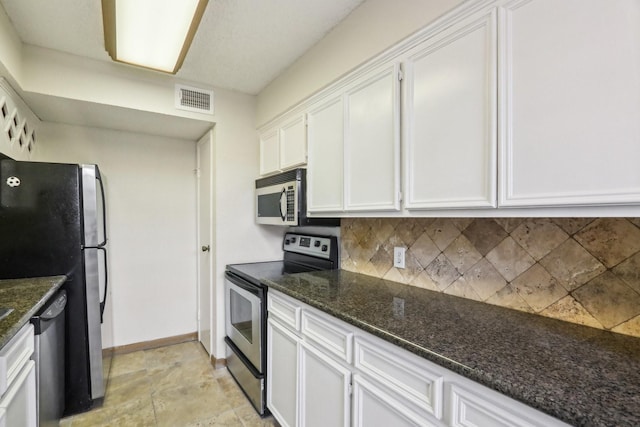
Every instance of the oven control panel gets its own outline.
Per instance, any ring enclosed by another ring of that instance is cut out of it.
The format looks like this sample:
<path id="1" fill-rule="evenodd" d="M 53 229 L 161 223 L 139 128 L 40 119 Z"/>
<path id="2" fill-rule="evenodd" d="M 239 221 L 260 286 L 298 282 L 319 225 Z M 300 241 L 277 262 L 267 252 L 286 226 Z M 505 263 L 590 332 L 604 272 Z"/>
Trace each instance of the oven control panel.
<path id="1" fill-rule="evenodd" d="M 292 233 L 287 233 L 284 238 L 283 249 L 289 252 L 294 252 L 329 259 L 332 251 L 336 249 L 331 247 L 336 240 L 331 237 L 327 237 L 304 235 Z"/>

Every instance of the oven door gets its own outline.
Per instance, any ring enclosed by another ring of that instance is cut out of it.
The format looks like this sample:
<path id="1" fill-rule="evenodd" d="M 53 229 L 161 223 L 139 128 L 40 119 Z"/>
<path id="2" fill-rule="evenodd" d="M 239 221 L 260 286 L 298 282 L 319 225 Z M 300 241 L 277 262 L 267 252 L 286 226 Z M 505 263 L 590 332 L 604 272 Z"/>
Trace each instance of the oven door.
<path id="1" fill-rule="evenodd" d="M 262 315 L 264 290 L 238 277 L 227 273 L 225 277 L 226 335 L 261 374 L 263 371 L 263 350 L 262 346 L 264 330 L 264 320 Z"/>

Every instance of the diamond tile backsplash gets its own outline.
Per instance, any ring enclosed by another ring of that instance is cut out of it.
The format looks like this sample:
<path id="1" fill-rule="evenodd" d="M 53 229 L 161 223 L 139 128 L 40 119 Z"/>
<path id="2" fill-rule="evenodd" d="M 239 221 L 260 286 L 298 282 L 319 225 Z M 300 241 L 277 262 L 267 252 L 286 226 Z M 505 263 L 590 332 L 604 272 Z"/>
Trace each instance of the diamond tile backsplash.
<path id="1" fill-rule="evenodd" d="M 640 337 L 640 218 L 479 218 L 475 219 L 415 218 L 392 219 L 386 218 L 344 218 L 341 222 L 341 269 L 383 278 L 444 293 L 620 333 Z M 398 246 L 406 248 L 405 269 L 393 268 L 393 249 Z"/>

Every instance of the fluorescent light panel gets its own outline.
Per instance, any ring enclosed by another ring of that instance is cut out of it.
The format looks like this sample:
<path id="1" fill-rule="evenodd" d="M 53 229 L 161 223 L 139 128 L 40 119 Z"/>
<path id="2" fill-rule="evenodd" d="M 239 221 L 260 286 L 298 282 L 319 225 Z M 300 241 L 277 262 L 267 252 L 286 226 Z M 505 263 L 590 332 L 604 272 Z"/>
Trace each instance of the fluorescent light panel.
<path id="1" fill-rule="evenodd" d="M 103 0 L 103 18 L 105 29 L 105 46 L 113 60 L 171 73 L 176 73 L 182 64 L 200 21 L 208 0 Z"/>

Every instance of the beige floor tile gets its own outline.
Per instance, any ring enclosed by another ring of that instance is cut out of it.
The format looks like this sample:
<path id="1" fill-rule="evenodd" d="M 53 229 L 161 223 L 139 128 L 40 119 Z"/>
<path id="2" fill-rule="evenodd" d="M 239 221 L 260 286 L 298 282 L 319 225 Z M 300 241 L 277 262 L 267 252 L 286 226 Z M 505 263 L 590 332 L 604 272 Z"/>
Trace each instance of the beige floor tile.
<path id="1" fill-rule="evenodd" d="M 212 418 L 233 408 L 228 404 L 228 399 L 216 381 L 212 380 L 191 385 L 167 389 L 152 393 L 152 397 L 158 426 L 169 426 L 186 425 L 200 420 Z"/>
<path id="2" fill-rule="evenodd" d="M 103 406 L 62 420 L 60 425 L 64 427 L 141 426 L 170 426 L 269 427 L 278 426 L 271 416 L 261 420 L 226 368 L 214 370 L 208 355 L 199 343 L 190 342 L 171 346 L 121 355 L 114 358 L 114 367 L 108 383 Z"/>
<path id="3" fill-rule="evenodd" d="M 110 373 L 110 378 L 116 377 L 123 374 L 146 369 L 145 356 L 144 351 L 138 351 L 136 352 L 114 356 L 112 362 Z"/>
<path id="4" fill-rule="evenodd" d="M 192 423 L 187 424 L 188 427 L 202 427 L 206 426 L 225 427 L 244 427 L 243 423 L 233 410 L 229 410 L 213 417 L 208 419 L 199 421 Z"/>
<path id="5" fill-rule="evenodd" d="M 202 349 L 200 343 L 193 341 L 149 350 L 145 350 L 146 368 L 154 368 L 162 366 L 169 366 L 179 362 L 201 358 L 206 355 Z"/>

